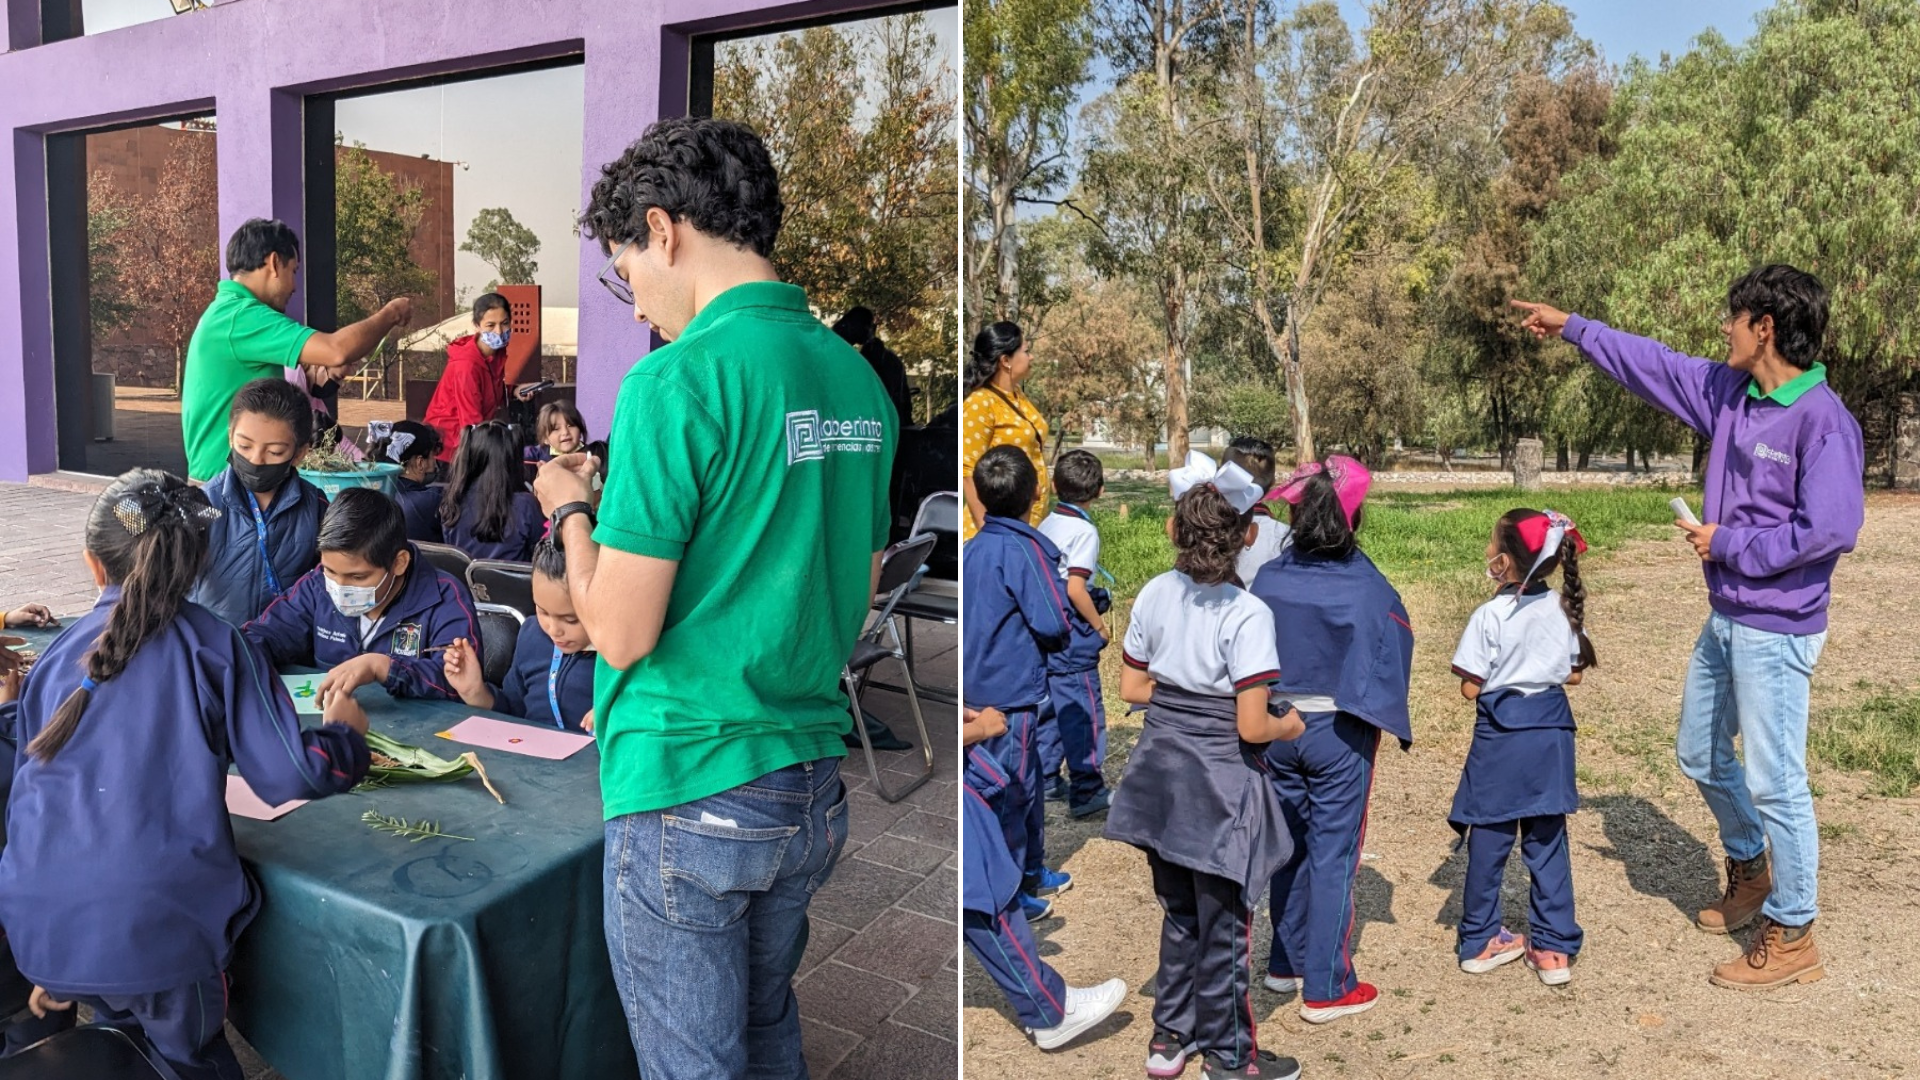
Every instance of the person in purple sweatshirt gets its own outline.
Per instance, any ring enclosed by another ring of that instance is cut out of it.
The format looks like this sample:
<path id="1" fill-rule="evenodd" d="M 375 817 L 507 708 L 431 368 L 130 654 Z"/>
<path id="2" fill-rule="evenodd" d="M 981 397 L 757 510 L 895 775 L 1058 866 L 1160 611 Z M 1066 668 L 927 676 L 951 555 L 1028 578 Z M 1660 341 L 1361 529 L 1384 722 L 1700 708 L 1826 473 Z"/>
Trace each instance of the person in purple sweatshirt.
<path id="1" fill-rule="evenodd" d="M 1696 925 L 1708 933 L 1728 934 L 1760 918 L 1744 955 L 1716 966 L 1710 978 L 1718 986 L 1747 989 L 1814 981 L 1825 973 L 1811 927 L 1817 916 L 1818 833 L 1806 769 L 1809 681 L 1826 638 L 1831 579 L 1838 557 L 1854 548 L 1864 517 L 1864 453 L 1860 426 L 1828 384 L 1820 356 L 1828 315 L 1828 294 L 1816 277 L 1789 266 L 1769 264 L 1730 285 L 1723 331 L 1729 343 L 1725 365 L 1685 356 L 1658 343 L 1540 304 L 1513 302 L 1527 312 L 1523 325 L 1540 337 L 1559 335 L 1629 390 L 1711 440 L 1700 525 L 1676 520 L 1702 559 L 1712 612 L 1689 661 L 1677 742 L 1679 766 L 1698 785 L 1719 826 L 1729 874 L 1722 898 L 1697 914 Z M 1732 746 L 1736 733 L 1743 739 L 1744 763 Z"/>
<path id="2" fill-rule="evenodd" d="M 0 753 L 10 785 L 5 850 L 0 855 L 0 918 L 22 975 L 34 984 L 29 1006 L 39 1018 L 87 1003 L 97 1020 L 141 1035 L 181 1080 L 241 1080 L 242 1070 L 224 1035 L 227 966 L 235 941 L 259 907 L 260 896 L 237 856 L 225 799 L 230 764 L 269 805 L 342 793 L 362 780 L 367 769 L 366 716 L 350 695 L 338 695 L 314 730 L 302 728 L 291 700 L 261 652 L 229 623 L 186 598 L 209 559 L 208 525 L 218 514 L 201 490 L 158 470 L 135 470 L 116 479 L 96 501 L 85 527 L 85 560 L 102 592 L 98 604 L 52 643 L 26 678 L 18 701 L 0 702 Z"/>

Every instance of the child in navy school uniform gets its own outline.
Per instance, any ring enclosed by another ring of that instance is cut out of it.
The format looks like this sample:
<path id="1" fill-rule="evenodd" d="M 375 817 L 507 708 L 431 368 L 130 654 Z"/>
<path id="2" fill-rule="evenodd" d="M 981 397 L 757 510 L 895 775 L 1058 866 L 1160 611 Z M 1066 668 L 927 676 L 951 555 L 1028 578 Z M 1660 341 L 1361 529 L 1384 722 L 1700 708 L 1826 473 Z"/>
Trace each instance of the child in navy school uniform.
<path id="1" fill-rule="evenodd" d="M 1047 656 L 1048 704 L 1041 710 L 1037 735 L 1041 771 L 1048 798 L 1065 798 L 1072 817 L 1085 818 L 1108 809 L 1110 796 L 1103 773 L 1106 750 L 1106 721 L 1098 668 L 1100 653 L 1111 637 L 1103 617 L 1108 606 L 1106 590 L 1089 586 L 1099 564 L 1100 536 L 1085 507 L 1103 492 L 1103 463 L 1095 454 L 1076 448 L 1061 455 L 1052 474 L 1059 502 L 1038 528 L 1061 552 L 1059 568 L 1070 606 L 1073 630 L 1068 647 Z M 1071 780 L 1064 786 L 1059 776 L 1063 762 Z M 1043 890 L 1048 882 L 1036 883 Z"/>
<path id="2" fill-rule="evenodd" d="M 1407 612 L 1397 592 L 1356 543 L 1371 474 L 1354 458 L 1336 456 L 1302 465 L 1275 494 L 1292 505 L 1291 543 L 1259 571 L 1249 590 L 1271 610 L 1282 677 L 1273 692 L 1300 712 L 1307 731 L 1297 740 L 1269 745 L 1266 756 L 1293 840 L 1294 855 L 1273 875 L 1271 887 L 1273 933 L 1265 985 L 1278 993 L 1300 992 L 1302 1020 L 1322 1023 L 1367 1010 L 1378 1000 L 1377 988 L 1358 979 L 1351 954 L 1355 880 L 1360 864 L 1377 751 L 1383 735 L 1392 735 L 1404 750 L 1412 743 L 1408 698 L 1414 639 Z"/>
<path id="3" fill-rule="evenodd" d="M 1025 520 L 1037 492 L 1038 476 L 1029 459 L 1015 446 L 996 447 L 980 457 L 972 479 L 987 512 L 986 522 L 962 551 L 964 692 L 968 709 L 994 708 L 1006 715 L 1007 731 L 980 744 L 980 753 L 995 762 L 1004 779 L 992 801 L 1008 850 L 1025 877 L 1020 902 L 1028 919 L 1041 919 L 1051 912 L 1051 902 L 1034 894 L 1031 885 L 1044 882 L 1050 892 L 1062 892 L 1072 884 L 1069 875 L 1047 869 L 1044 863 L 1044 823 L 1039 758 L 1034 739 L 1036 716 L 1047 695 L 1046 655 L 1066 647 L 1071 633 L 1065 592 L 1058 576 L 1059 549 Z"/>
<path id="4" fill-rule="evenodd" d="M 464 640 L 456 640 L 444 659 L 447 676 L 466 704 L 518 716 L 535 723 L 592 733 L 596 658 L 591 641 L 576 614 L 566 582 L 566 557 L 548 538 L 534 548 L 532 582 L 535 618 L 523 622 L 515 645 L 512 666 L 503 687 L 495 688 L 484 680 L 476 649 Z"/>
<path id="5" fill-rule="evenodd" d="M 546 462 L 556 457 L 585 450 L 587 446 L 587 430 L 584 418 L 572 402 L 554 401 L 542 406 L 534 426 L 535 443 L 525 448 L 524 460 L 534 462 Z"/>
<path id="6" fill-rule="evenodd" d="M 115 480 L 96 502 L 86 524 L 86 560 L 102 592 L 99 604 L 52 643 L 25 681 L 19 701 L 0 705 L 0 731 L 13 755 L 7 846 L 0 856 L 0 916 L 21 972 L 34 983 L 31 1006 L 37 1016 L 87 1003 L 98 1021 L 141 1034 L 182 1080 L 241 1080 L 241 1069 L 223 1033 L 226 967 L 236 938 L 256 912 L 260 898 L 237 857 L 225 801 L 229 764 L 270 804 L 342 793 L 363 779 L 368 763 L 365 712 L 345 693 L 328 703 L 322 727 L 302 730 L 292 702 L 259 651 L 232 625 L 185 598 L 209 556 L 207 523 L 217 511 L 185 480 L 154 470 L 135 470 Z"/>
<path id="7" fill-rule="evenodd" d="M 1578 808 L 1574 759 L 1575 722 L 1563 686 L 1577 684 L 1596 658 L 1583 626 L 1585 593 L 1577 562 L 1586 545 L 1572 522 L 1555 512 L 1516 508 L 1498 520 L 1486 550 L 1487 574 L 1498 585 L 1496 596 L 1474 612 L 1451 664 L 1465 697 L 1477 705 L 1474 735 L 1448 820 L 1463 835 L 1469 853 L 1457 954 L 1463 971 L 1483 974 L 1522 955 L 1545 985 L 1566 985 L 1583 936 L 1575 917 L 1566 817 Z M 1501 924 L 1501 881 L 1517 835 L 1531 880 L 1528 938 L 1514 935 Z M 1551 594 L 1545 579 L 1558 567 L 1562 575 L 1562 595 Z"/>
<path id="8" fill-rule="evenodd" d="M 210 558 L 206 570 L 188 598 L 237 626 L 255 617 L 319 561 L 315 537 L 328 502 L 322 491 L 296 474 L 296 464 L 312 443 L 313 413 L 306 393 L 283 378 L 261 378 L 247 383 L 237 392 L 230 410 L 230 463 L 202 489 L 219 515 L 209 527 Z"/>
<path id="9" fill-rule="evenodd" d="M 439 473 L 439 456 L 443 448 L 443 438 L 437 429 L 418 421 L 403 420 L 391 424 L 389 434 L 373 448 L 376 460 L 399 465 L 402 471 L 395 477 L 393 497 L 404 513 L 408 539 L 416 542 L 443 543 L 444 534 L 438 512 L 445 487 L 434 482 Z"/>
<path id="10" fill-rule="evenodd" d="M 438 513 L 447 543 L 475 558 L 522 562 L 528 561 L 533 547 L 544 535 L 548 524 L 537 499 L 529 492 L 517 448 L 508 425 L 494 420 L 467 429 L 456 453 Z"/>
<path id="11" fill-rule="evenodd" d="M 1260 568 L 1278 556 L 1289 543 L 1290 527 L 1273 516 L 1265 501 L 1274 496 L 1275 458 L 1273 447 L 1264 440 L 1251 437 L 1240 437 L 1232 440 L 1224 457 L 1225 462 L 1238 465 L 1249 474 L 1266 495 L 1253 509 L 1256 532 L 1255 539 L 1240 555 L 1236 563 L 1236 572 L 1243 586 L 1250 588 Z"/>
<path id="12" fill-rule="evenodd" d="M 1041 1050 L 1058 1049 L 1112 1014 L 1126 997 L 1126 983 L 1118 978 L 1087 988 L 1067 986 L 1058 972 L 1042 958 L 1018 903 L 1023 875 L 1007 849 L 991 801 L 1006 788 L 1007 775 L 977 745 L 1007 732 L 1006 716 L 997 709 L 964 710 L 963 745 L 966 756 L 962 800 L 963 857 L 963 930 L 968 947 L 1006 997 L 1019 1022 Z"/>
<path id="13" fill-rule="evenodd" d="M 323 520 L 318 540 L 321 564 L 243 630 L 277 666 L 310 665 L 329 669 L 319 688 L 322 706 L 334 695 L 376 682 L 396 697 L 458 699 L 445 675 L 440 653 L 460 637 L 479 644 L 478 624 L 465 583 L 430 564 L 406 538 L 404 516 L 397 504 L 376 489 L 354 488 L 339 493 Z"/>
<path id="14" fill-rule="evenodd" d="M 1112 802 L 1104 836 L 1144 850 L 1164 915 L 1147 1070 L 1149 1077 L 1179 1077 L 1193 1054 L 1204 1055 L 1204 1080 L 1298 1077 L 1298 1062 L 1258 1049 L 1251 1002 L 1253 906 L 1292 847 L 1280 805 L 1261 755 L 1268 742 L 1297 738 L 1304 726 L 1294 709 L 1271 701 L 1269 688 L 1279 677 L 1272 615 L 1235 580 L 1236 558 L 1254 536 L 1250 510 L 1264 493 L 1244 470 L 1230 463 L 1216 472 L 1210 458 L 1197 453 L 1169 478 L 1177 502 L 1168 526 L 1177 554 L 1174 569 L 1147 582 L 1136 598 L 1123 646 L 1122 698 L 1147 707 L 1143 729 Z"/>

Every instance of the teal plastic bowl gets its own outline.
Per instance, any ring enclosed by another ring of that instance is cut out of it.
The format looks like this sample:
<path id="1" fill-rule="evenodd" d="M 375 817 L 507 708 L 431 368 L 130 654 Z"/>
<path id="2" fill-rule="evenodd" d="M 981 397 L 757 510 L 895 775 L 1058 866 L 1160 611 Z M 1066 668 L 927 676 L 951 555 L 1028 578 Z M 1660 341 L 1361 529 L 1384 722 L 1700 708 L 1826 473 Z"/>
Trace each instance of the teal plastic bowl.
<path id="1" fill-rule="evenodd" d="M 352 488 L 370 488 L 379 490 L 390 497 L 394 495 L 394 479 L 400 471 L 400 466 L 392 463 L 374 463 L 363 465 L 360 469 L 345 472 L 299 469 L 298 475 L 320 489 L 330 501 L 342 491 Z"/>

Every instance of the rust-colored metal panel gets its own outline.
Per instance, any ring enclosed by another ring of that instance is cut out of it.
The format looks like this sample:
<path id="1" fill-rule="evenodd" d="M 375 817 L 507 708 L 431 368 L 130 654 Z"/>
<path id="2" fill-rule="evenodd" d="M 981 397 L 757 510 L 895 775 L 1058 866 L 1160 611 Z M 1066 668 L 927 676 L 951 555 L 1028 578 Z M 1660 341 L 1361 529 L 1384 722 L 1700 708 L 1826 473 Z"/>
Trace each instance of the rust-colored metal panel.
<path id="1" fill-rule="evenodd" d="M 510 326 L 511 334 L 506 350 L 505 373 L 507 384 L 512 385 L 534 382 L 540 380 L 541 287 L 537 285 L 501 285 L 496 289 L 512 306 Z"/>

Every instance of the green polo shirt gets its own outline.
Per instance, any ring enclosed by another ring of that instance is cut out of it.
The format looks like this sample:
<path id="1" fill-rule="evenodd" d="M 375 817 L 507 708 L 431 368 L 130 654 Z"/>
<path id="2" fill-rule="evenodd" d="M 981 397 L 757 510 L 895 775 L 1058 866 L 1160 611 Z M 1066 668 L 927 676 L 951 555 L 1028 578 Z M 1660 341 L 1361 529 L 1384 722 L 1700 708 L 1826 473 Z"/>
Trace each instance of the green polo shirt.
<path id="1" fill-rule="evenodd" d="M 213 302 L 203 314 L 189 342 L 185 359 L 182 392 L 182 427 L 189 477 L 201 481 L 210 480 L 225 467 L 229 452 L 228 421 L 233 398 L 245 383 L 263 377 L 278 377 L 298 362 L 303 345 L 316 332 L 256 298 L 246 287 L 230 279 L 219 283 Z"/>
<path id="2" fill-rule="evenodd" d="M 792 764 L 842 756 L 851 718 L 839 677 L 869 609 L 871 559 L 889 540 L 888 482 L 898 434 L 893 408 L 867 362 L 809 312 L 804 290 L 781 282 L 738 285 L 707 304 L 677 340 L 650 353 L 627 374 L 618 393 L 609 441 L 610 462 L 594 540 L 606 548 L 679 562 L 660 638 L 652 653 L 624 672 L 598 660 L 594 696 L 606 818 L 666 808 L 725 791 Z"/>
<path id="3" fill-rule="evenodd" d="M 1817 363 L 1802 374 L 1783 384 L 1770 393 L 1763 393 L 1756 381 L 1750 378 L 1747 390 L 1749 398 L 1756 400 L 1770 399 L 1784 406 L 1792 406 L 1803 394 L 1827 380 L 1825 364 Z"/>

